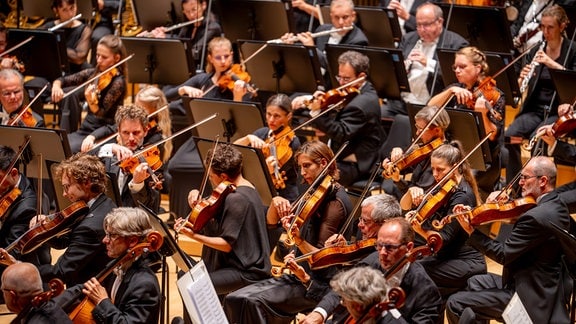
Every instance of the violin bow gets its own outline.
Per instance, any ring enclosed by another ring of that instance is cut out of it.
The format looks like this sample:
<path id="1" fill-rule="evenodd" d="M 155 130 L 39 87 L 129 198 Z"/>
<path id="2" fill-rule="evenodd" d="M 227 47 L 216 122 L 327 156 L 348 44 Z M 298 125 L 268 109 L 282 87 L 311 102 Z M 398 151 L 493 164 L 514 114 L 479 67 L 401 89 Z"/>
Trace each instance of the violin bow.
<path id="1" fill-rule="evenodd" d="M 410 151 L 411 151 L 421 138 L 423 135 L 430 127 L 441 112 L 447 106 L 448 102 L 450 102 L 451 98 L 445 102 L 441 107 L 439 107 L 435 113 L 425 126 L 417 137 L 412 141 L 411 145 L 405 151 L 407 155 Z"/>
<path id="2" fill-rule="evenodd" d="M 21 119 L 21 118 L 28 109 L 29 108 L 39 99 L 43 92 L 47 89 L 48 85 L 47 83 L 40 91 L 33 99 L 33 100 L 29 102 L 29 103 L 9 124 L 9 126 L 15 126 L 16 122 Z"/>
<path id="3" fill-rule="evenodd" d="M 10 53 L 24 45 L 31 41 L 34 37 L 35 36 L 31 36 L 26 39 L 15 45 L 11 48 L 7 50 L 0 54 L 0 58 Z"/>
<path id="4" fill-rule="evenodd" d="M 510 189 L 511 191 L 513 185 L 519 180 L 522 173 L 522 171 L 533 158 L 542 155 L 542 151 L 544 150 L 539 150 L 533 155 L 523 164 L 521 169 L 514 177 L 500 192 L 495 198 L 495 200 L 499 200 L 498 199 L 503 193 L 507 193 L 508 196 L 509 194 Z"/>
<path id="5" fill-rule="evenodd" d="M 24 143 L 20 147 L 14 158 L 10 163 L 10 164 L 7 169 L 7 171 L 4 175 L 0 181 L 0 185 L 4 183 L 4 182 L 7 178 L 10 172 L 20 158 L 24 151 L 28 146 L 30 144 L 31 138 L 28 134 L 24 138 Z"/>

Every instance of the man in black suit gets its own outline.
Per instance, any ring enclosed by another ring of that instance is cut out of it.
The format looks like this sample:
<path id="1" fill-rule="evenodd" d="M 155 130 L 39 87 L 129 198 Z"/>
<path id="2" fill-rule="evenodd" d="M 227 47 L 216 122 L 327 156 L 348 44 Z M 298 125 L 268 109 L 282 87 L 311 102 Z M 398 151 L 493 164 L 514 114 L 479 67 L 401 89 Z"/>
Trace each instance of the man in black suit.
<path id="1" fill-rule="evenodd" d="M 565 302 L 566 298 L 561 259 L 561 246 L 555 236 L 551 223 L 565 230 L 569 229 L 570 216 L 567 207 L 555 191 L 556 175 L 556 167 L 550 159 L 541 156 L 532 158 L 522 171 L 520 178 L 520 183 L 523 198 L 531 197 L 537 202 L 537 206 L 522 214 L 516 221 L 509 238 L 504 242 L 493 240 L 470 225 L 465 217 L 458 219 L 462 226 L 471 236 L 468 243 L 503 265 L 503 277 L 493 274 L 479 275 L 469 278 L 467 289 L 450 296 L 447 302 L 447 317 L 450 323 L 476 323 L 476 321 L 495 319 L 502 321 L 502 313 L 514 294 L 518 295 L 533 323 L 569 323 L 569 317 Z M 456 206 L 454 211 L 458 213 L 464 210 L 465 206 Z M 493 202 L 498 192 L 494 192 L 487 200 Z"/>
<path id="2" fill-rule="evenodd" d="M 16 70 L 8 68 L 8 69 L 0 69 L 0 125 L 10 125 L 8 124 L 14 121 L 13 126 L 40 127 L 44 127 L 45 123 L 42 116 L 33 111 L 30 107 L 27 108 L 32 117 L 29 119 L 32 124 L 24 123 L 22 116 L 18 120 L 14 120 L 22 111 L 25 106 L 24 103 L 24 79 L 21 73 Z"/>
<path id="3" fill-rule="evenodd" d="M 377 92 L 371 83 L 359 78 L 366 77 L 369 69 L 369 60 L 367 56 L 355 51 L 347 51 L 338 58 L 339 71 L 337 79 L 341 86 L 355 80 L 359 81 L 354 85 L 360 93 L 340 109 L 336 109 L 327 114 L 321 115 L 313 121 L 312 125 L 327 135 L 330 140 L 330 147 L 336 152 L 348 140 L 348 145 L 338 158 L 338 168 L 340 172 L 340 183 L 346 187 L 363 178 L 367 178 L 378 157 L 378 151 L 386 135 L 380 123 L 380 110 Z M 292 101 L 293 109 L 300 109 L 305 107 L 304 103 L 310 96 L 299 96 Z M 313 117 L 318 115 L 322 109 L 319 105 L 312 104 L 310 108 L 310 116 Z M 318 91 L 315 96 L 322 95 Z"/>
<path id="4" fill-rule="evenodd" d="M 152 185 L 148 185 L 147 179 L 151 177 L 149 170 L 151 167 L 145 162 L 137 162 L 130 173 L 122 169 L 117 161 L 124 161 L 133 157 L 134 152 L 143 148 L 146 139 L 150 142 L 158 142 L 161 138 L 161 134 L 152 138 L 147 138 L 148 130 L 148 119 L 146 111 L 142 108 L 134 105 L 127 105 L 119 108 L 115 116 L 116 125 L 118 125 L 118 133 L 119 143 L 107 144 L 103 145 L 98 154 L 105 166 L 107 173 L 111 174 L 113 179 L 117 179 L 117 185 L 119 190 L 122 206 L 127 207 L 138 207 L 139 201 L 154 211 L 158 213 L 160 201 L 160 195 L 158 190 Z M 160 156 L 158 156 L 158 162 L 160 162 Z"/>
<path id="5" fill-rule="evenodd" d="M 113 275 L 104 287 L 96 278 L 92 278 L 83 284 L 79 284 L 66 291 L 56 299 L 57 303 L 65 306 L 67 311 L 76 304 L 70 299 L 82 291 L 95 306 L 91 313 L 95 323 L 157 323 L 159 319 L 160 303 L 161 295 L 157 277 L 149 267 L 145 256 L 137 252 L 142 250 L 136 246 L 144 243 L 151 228 L 147 215 L 142 209 L 122 207 L 114 209 L 105 217 L 104 222 L 105 235 L 103 241 L 106 246 L 108 256 L 115 259 L 122 257 L 130 249 L 136 252 L 133 258 L 116 266 Z"/>
<path id="6" fill-rule="evenodd" d="M 68 287 L 84 282 L 98 273 L 111 260 L 107 257 L 105 246 L 101 243 L 104 236 L 103 221 L 106 214 L 111 210 L 116 207 L 112 200 L 104 194 L 107 180 L 104 166 L 97 157 L 83 154 L 76 154 L 60 163 L 56 169 L 56 176 L 62 183 L 64 197 L 73 202 L 84 202 L 89 208 L 88 213 L 75 213 L 68 217 L 76 217 L 75 222 L 69 233 L 52 239 L 47 243 L 53 248 L 66 250 L 54 265 L 46 264 L 39 267 L 43 281 L 47 282 L 54 278 L 61 278 Z M 46 216 L 42 216 L 38 218 L 40 222 L 46 220 Z M 36 219 L 32 219 L 31 226 L 35 225 Z"/>

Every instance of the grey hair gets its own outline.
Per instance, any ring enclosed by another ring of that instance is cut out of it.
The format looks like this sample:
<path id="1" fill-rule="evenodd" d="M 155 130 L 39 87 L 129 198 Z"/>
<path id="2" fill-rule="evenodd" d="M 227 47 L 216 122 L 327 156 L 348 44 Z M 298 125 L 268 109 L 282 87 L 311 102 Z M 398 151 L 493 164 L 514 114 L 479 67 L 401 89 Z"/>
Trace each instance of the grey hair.
<path id="1" fill-rule="evenodd" d="M 555 188 L 556 184 L 557 169 L 555 165 L 550 158 L 542 156 L 538 156 L 532 158 L 529 162 L 533 168 L 535 175 L 541 176 L 545 176 L 548 178 L 548 182 L 552 189 Z"/>
<path id="2" fill-rule="evenodd" d="M 114 209 L 105 216 L 104 223 L 104 228 L 108 231 L 123 237 L 138 236 L 136 237 L 144 238 L 151 230 L 151 225 L 147 214 L 142 209 L 127 207 L 120 207 Z"/>
<path id="3" fill-rule="evenodd" d="M 383 300 L 387 292 L 387 284 L 382 272 L 367 266 L 363 267 L 355 267 L 337 274 L 333 278 L 330 282 L 331 287 L 339 296 L 348 300 L 359 304 L 363 306 L 364 310 Z"/>
<path id="4" fill-rule="evenodd" d="M 394 196 L 384 193 L 382 194 L 370 196 L 363 200 L 360 207 L 366 207 L 372 205 L 373 209 L 370 216 L 375 223 L 380 224 L 384 223 L 384 221 L 390 218 L 402 216 L 402 211 L 400 205 L 398 201 Z"/>
<path id="5" fill-rule="evenodd" d="M 434 115 L 439 109 L 437 106 L 426 106 L 419 110 L 416 114 L 414 118 L 423 120 L 428 122 L 432 119 Z M 450 123 L 450 118 L 448 113 L 443 109 L 438 115 L 431 125 L 432 126 L 438 127 L 445 131 L 448 127 Z"/>
<path id="6" fill-rule="evenodd" d="M 20 85 L 23 86 L 24 82 L 24 79 L 22 74 L 18 71 L 14 69 L 1 69 L 0 72 L 0 79 L 6 80 L 12 77 L 16 77 L 20 81 Z"/>

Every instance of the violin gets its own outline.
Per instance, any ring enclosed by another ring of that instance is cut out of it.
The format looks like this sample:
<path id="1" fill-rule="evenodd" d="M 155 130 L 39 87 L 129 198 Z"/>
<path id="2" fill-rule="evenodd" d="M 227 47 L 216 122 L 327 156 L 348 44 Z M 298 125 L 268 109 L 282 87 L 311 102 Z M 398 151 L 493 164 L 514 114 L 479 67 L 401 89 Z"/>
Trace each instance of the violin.
<path id="1" fill-rule="evenodd" d="M 158 178 L 154 172 L 158 170 L 162 167 L 163 163 L 160 156 L 160 151 L 157 145 L 156 145 L 133 155 L 132 157 L 123 160 L 119 162 L 119 166 L 124 172 L 128 173 L 133 174 L 138 166 L 142 163 L 147 163 L 149 167 L 148 171 L 152 179 L 151 186 L 156 189 L 162 189 L 162 181 Z"/>
<path id="2" fill-rule="evenodd" d="M 305 101 L 304 104 L 313 110 L 324 110 L 331 106 L 338 104 L 342 106 L 350 101 L 360 93 L 358 88 L 355 86 L 349 86 L 344 88 L 340 87 L 341 88 L 332 89 L 323 94 L 316 97 L 310 100 Z"/>
<path id="3" fill-rule="evenodd" d="M 47 216 L 47 221 L 40 222 L 31 228 L 5 248 L 6 252 L 14 250 L 22 254 L 27 254 L 34 251 L 44 243 L 54 237 L 70 231 L 70 227 L 80 220 L 82 215 L 87 214 L 89 209 L 85 202 L 81 201 L 77 201 L 61 211 Z"/>
<path id="4" fill-rule="evenodd" d="M 20 72 L 20 73 L 24 73 L 25 71 L 25 67 L 24 63 L 20 62 L 16 56 L 10 56 L 6 57 L 0 58 L 1 64 L 0 68 L 9 68 L 14 69 Z"/>
<path id="5" fill-rule="evenodd" d="M 359 324 L 364 323 L 369 320 L 379 318 L 383 312 L 392 309 L 396 309 L 401 308 L 404 304 L 406 298 L 406 294 L 401 287 L 394 287 L 389 290 L 387 295 L 387 299 L 376 304 L 369 309 L 367 313 L 362 316 L 356 321 L 351 315 L 345 322 L 345 324 Z"/>
<path id="6" fill-rule="evenodd" d="M 2 221 L 6 213 L 11 206 L 14 202 L 21 194 L 20 188 L 14 187 L 0 199 L 0 221 Z"/>
<path id="7" fill-rule="evenodd" d="M 280 172 L 280 170 L 292 157 L 293 153 L 290 144 L 295 135 L 289 126 L 282 126 L 277 134 L 271 131 L 271 134 L 266 141 L 267 145 L 262 148 L 262 152 L 266 158 L 272 156 L 277 161 L 274 166 L 274 168 L 271 173 L 272 179 L 276 189 L 284 189 L 285 185 L 284 180 L 286 180 L 285 173 L 284 171 Z"/>
<path id="8" fill-rule="evenodd" d="M 25 308 L 21 310 L 17 317 L 13 319 L 11 323 L 21 323 L 23 319 L 27 317 L 32 308 L 36 308 L 40 307 L 54 297 L 59 296 L 64 290 L 64 283 L 59 278 L 55 278 L 50 280 L 48 284 L 49 290 L 43 292 L 33 297 L 31 301 Z"/>
<path id="9" fill-rule="evenodd" d="M 128 262 L 132 262 L 142 254 L 157 251 L 162 246 L 163 240 L 163 235 L 156 231 L 151 231 L 147 236 L 145 241 L 136 245 L 128 250 L 124 255 L 114 260 L 103 270 L 95 277 L 100 283 L 117 268 L 121 267 Z M 92 315 L 92 311 L 95 306 L 86 296 L 69 314 L 70 319 L 75 323 L 95 323 Z M 75 298 L 71 298 L 69 302 L 61 307 L 67 312 L 71 305 L 77 301 L 83 294 L 81 290 L 80 290 Z"/>
<path id="10" fill-rule="evenodd" d="M 241 64 L 233 64 L 230 68 L 219 77 L 217 85 L 222 89 L 229 89 L 231 92 L 234 88 L 236 81 L 241 80 L 245 82 L 246 86 L 246 90 L 254 96 L 257 94 L 257 90 L 253 86 L 249 84 L 251 77 L 245 70 Z"/>
<path id="11" fill-rule="evenodd" d="M 568 113 L 561 116 L 559 117 L 553 125 L 552 128 L 554 131 L 554 136 L 557 138 L 561 137 L 569 133 L 575 129 L 576 129 L 576 113 Z"/>
<path id="12" fill-rule="evenodd" d="M 441 221 L 433 220 L 432 225 L 436 230 L 440 230 L 447 224 L 454 220 L 459 215 L 468 215 L 468 220 L 472 226 L 477 226 L 486 224 L 497 221 L 501 221 L 509 223 L 513 223 L 522 214 L 537 205 L 536 201 L 532 197 L 528 196 L 504 204 L 498 203 L 486 203 L 476 207 L 473 209 L 462 213 L 458 213 L 446 216 Z"/>
<path id="13" fill-rule="evenodd" d="M 209 198 L 198 200 L 194 206 L 187 220 L 184 224 L 189 227 L 195 232 L 199 231 L 205 226 L 207 222 L 213 218 L 222 207 L 228 195 L 236 190 L 236 186 L 228 181 L 222 181 L 212 192 Z"/>
<path id="14" fill-rule="evenodd" d="M 22 112 L 9 120 L 8 123 L 9 126 L 15 126 L 34 127 L 37 125 L 38 121 L 33 115 L 31 108 L 25 108 Z"/>
<path id="15" fill-rule="evenodd" d="M 413 150 L 405 154 L 399 159 L 393 162 L 392 163 L 392 169 L 387 169 L 383 170 L 382 175 L 385 178 L 391 178 L 393 172 L 397 171 L 401 171 L 405 169 L 415 165 L 419 163 L 425 159 L 437 148 L 444 143 L 444 140 L 440 138 L 437 138 L 432 141 Z"/>

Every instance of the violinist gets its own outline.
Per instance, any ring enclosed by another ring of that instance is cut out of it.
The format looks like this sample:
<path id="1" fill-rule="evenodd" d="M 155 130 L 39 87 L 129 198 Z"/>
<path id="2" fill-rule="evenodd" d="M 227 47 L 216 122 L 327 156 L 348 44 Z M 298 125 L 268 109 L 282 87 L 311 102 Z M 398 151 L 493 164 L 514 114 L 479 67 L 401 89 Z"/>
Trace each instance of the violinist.
<path id="1" fill-rule="evenodd" d="M 565 282 L 563 276 L 562 250 L 551 224 L 568 231 L 570 226 L 570 216 L 568 210 L 555 191 L 557 170 L 550 158 L 538 156 L 531 159 L 522 171 L 520 178 L 522 197 L 531 197 L 537 201 L 537 206 L 523 213 L 517 219 L 509 236 L 505 242 L 494 240 L 472 227 L 465 216 L 459 216 L 458 220 L 463 228 L 470 234 L 469 244 L 499 263 L 503 265 L 503 277 L 490 273 L 471 277 L 468 281 L 467 289 L 451 296 L 447 303 L 447 317 L 450 323 L 472 323 L 491 319 L 502 320 L 502 313 L 514 294 L 517 293 L 532 322 L 537 323 L 569 323 L 569 316 L 565 302 Z M 486 202 L 495 202 L 498 195 L 500 202 L 509 198 L 495 191 Z M 458 206 L 453 210 L 457 213 L 466 210 L 467 206 Z"/>
<path id="2" fill-rule="evenodd" d="M 125 63 L 101 76 L 95 84 L 87 85 L 83 92 L 79 90 L 64 98 L 64 88 L 69 91 L 120 61 L 126 56 L 125 49 L 119 37 L 110 35 L 103 37 L 100 41 L 96 52 L 97 64 L 95 68 L 86 69 L 71 75 L 65 76 L 53 81 L 52 90 L 52 101 L 59 104 L 62 115 L 60 128 L 67 130 L 71 150 L 78 153 L 83 139 L 97 128 L 113 123 L 114 115 L 118 106 L 122 104 L 126 92 Z M 81 100 L 85 100 L 88 105 L 88 114 L 78 129 L 82 109 Z"/>
<path id="3" fill-rule="evenodd" d="M 386 220 L 378 230 L 377 235 L 376 251 L 357 263 L 354 267 L 361 268 L 367 266 L 380 271 L 387 279 L 387 287 L 401 287 L 407 295 L 404 306 L 385 315 L 385 319 L 377 323 L 419 323 L 432 324 L 438 322 L 441 304 L 440 294 L 434 283 L 418 262 L 407 262 L 394 273 L 386 272 L 404 259 L 414 249 L 414 233 L 408 221 L 402 217 L 394 217 Z M 329 316 L 334 313 L 334 323 L 345 323 L 348 311 L 342 311 L 339 296 L 334 290 L 330 290 L 318 304 L 316 308 L 300 324 L 317 324 L 324 323 Z"/>
<path id="4" fill-rule="evenodd" d="M 113 177 L 116 181 L 123 207 L 138 207 L 138 202 L 141 202 L 155 212 L 159 212 L 160 198 L 160 194 L 156 186 L 156 183 L 150 184 L 148 179 L 153 178 L 151 172 L 158 171 L 153 169 L 154 162 L 161 162 L 159 154 L 148 159 L 143 157 L 133 157 L 134 153 L 145 148 L 145 144 L 152 144 L 162 139 L 161 133 L 156 133 L 149 137 L 147 136 L 149 131 L 148 120 L 148 113 L 142 108 L 135 105 L 126 105 L 120 107 L 116 113 L 115 119 L 118 126 L 118 143 L 106 144 L 101 147 L 98 154 L 105 166 L 107 173 Z M 134 163 L 128 162 L 135 166 L 128 171 L 122 167 L 122 162 L 130 159 L 134 159 Z M 146 138 L 150 142 L 145 142 Z"/>
<path id="5" fill-rule="evenodd" d="M 470 109 L 481 112 L 485 133 L 493 132 L 489 139 L 489 146 L 491 154 L 491 163 L 487 165 L 485 171 L 475 171 L 475 175 L 480 190 L 483 197 L 487 196 L 492 191 L 499 180 L 501 171 L 500 152 L 504 134 L 504 114 L 505 102 L 503 92 L 496 87 L 495 81 L 488 76 L 488 65 L 486 59 L 486 55 L 475 47 L 466 47 L 461 49 L 456 53 L 453 67 L 458 83 L 450 85 L 441 93 L 431 98 L 427 105 L 443 106 L 449 99 L 448 106 L 460 109 Z"/>
<path id="6" fill-rule="evenodd" d="M 319 130 L 325 133 L 331 140 L 331 148 L 335 150 L 341 147 L 344 142 L 349 141 L 349 144 L 337 161 L 340 172 L 340 183 L 345 186 L 350 185 L 359 180 L 367 179 L 378 158 L 378 152 L 385 137 L 385 132 L 381 125 L 380 118 L 380 107 L 377 94 L 372 84 L 368 81 L 361 81 L 352 86 L 360 92 L 352 100 L 338 110 L 317 117 L 311 124 Z M 363 54 L 353 51 L 346 51 L 338 57 L 338 79 L 341 86 L 363 77 L 367 77 L 369 68 L 369 58 Z M 300 96 L 293 99 L 292 104 L 293 109 L 301 109 L 306 108 L 305 102 L 310 96 Z M 318 115 L 320 111 L 313 102 L 309 115 L 313 117 Z M 317 92 L 314 97 L 325 97 L 325 93 Z"/>
<path id="7" fill-rule="evenodd" d="M 0 69 L 15 69 L 22 73 L 24 72 L 24 65 L 14 56 L 5 56 L 0 59 Z M 8 30 L 2 22 L 0 22 L 0 54 L 2 54 L 6 49 L 8 43 L 7 40 L 7 34 Z"/>
<path id="8" fill-rule="evenodd" d="M 92 278 L 85 282 L 70 288 L 56 298 L 57 304 L 65 304 L 80 291 L 95 305 L 90 313 L 95 323 L 157 323 L 159 319 L 161 294 L 158 280 L 154 272 L 149 268 L 148 259 L 144 254 L 134 260 L 123 263 L 114 268 L 112 277 L 104 283 L 99 282 L 96 278 Z M 122 257 L 124 253 L 146 239 L 147 235 L 152 229 L 147 215 L 142 209 L 121 207 L 113 209 L 104 219 L 105 234 L 103 241 L 106 247 L 108 257 L 114 259 Z"/>
<path id="9" fill-rule="evenodd" d="M 233 144 L 245 145 L 249 145 L 263 150 L 269 170 L 275 184 L 279 184 L 276 188 L 279 196 L 287 199 L 291 202 L 295 201 L 299 194 L 297 184 L 297 172 L 294 159 L 292 159 L 293 152 L 296 152 L 300 146 L 300 141 L 291 131 L 292 110 L 291 103 L 287 95 L 281 94 L 276 94 L 269 98 L 266 105 L 266 118 L 268 127 L 264 127 L 255 131 L 251 134 L 236 140 Z M 273 145 L 275 149 L 271 149 Z"/>
<path id="10" fill-rule="evenodd" d="M 434 255 L 423 258 L 420 262 L 439 290 L 444 303 L 449 295 L 465 287 L 467 279 L 473 275 L 486 273 L 486 264 L 483 255 L 466 244 L 468 236 L 458 223 L 452 222 L 448 227 L 444 227 L 439 233 L 443 241 L 441 250 Z M 425 204 L 440 204 L 438 210 L 432 215 L 420 215 L 427 218 L 422 224 L 423 230 L 432 230 L 431 222 L 435 219 L 441 219 L 450 213 L 453 207 L 459 204 L 465 204 L 474 207 L 480 199 L 477 186 L 468 163 L 464 162 L 460 167 L 453 171 L 449 181 L 454 181 L 454 188 L 445 193 L 442 187 L 439 192 L 443 192 L 443 197 L 436 199 L 437 197 L 429 198 Z M 463 159 L 464 155 L 459 142 L 454 142 L 440 146 L 431 154 L 431 170 L 436 183 L 440 181 L 451 169 Z M 415 241 L 418 246 L 427 243 L 419 236 Z M 412 213 L 421 211 L 412 211 L 407 214 L 408 218 Z"/>
<path id="11" fill-rule="evenodd" d="M 29 110 L 16 120 L 15 120 L 25 107 L 24 102 L 24 80 L 22 75 L 17 71 L 13 69 L 0 69 L 0 102 L 2 106 L 0 112 L 0 125 L 9 125 L 13 123 L 17 126 L 34 127 L 45 127 L 44 118 L 30 108 L 26 108 Z"/>
<path id="12" fill-rule="evenodd" d="M 266 322 L 283 323 L 289 323 L 297 313 L 312 309 L 323 295 L 327 292 L 330 280 L 336 271 L 335 266 L 324 269 L 307 271 L 298 271 L 291 275 L 284 274 L 279 278 L 273 278 L 256 283 L 233 292 L 226 297 L 224 304 L 226 314 L 230 323 L 262 323 Z M 300 254 L 307 253 L 323 247 L 326 240 L 339 231 L 352 207 L 350 200 L 342 186 L 334 180 L 328 188 L 316 188 L 326 193 L 324 199 L 309 198 L 318 204 L 316 211 L 311 215 L 296 215 L 290 214 L 291 204 L 285 199 L 281 197 L 275 197 L 266 217 L 269 227 L 284 225 L 286 229 L 295 216 L 305 221 L 301 228 L 293 227 L 294 240 Z M 308 185 L 312 184 L 325 168 L 329 168 L 327 177 L 338 178 L 338 171 L 334 163 L 327 165 L 334 155 L 327 145 L 319 141 L 311 141 L 303 144 L 294 156 L 300 168 L 301 176 Z M 287 264 L 293 264 L 289 261 L 296 256 L 291 252 L 285 259 Z M 308 216 L 306 220 L 299 217 Z"/>
<path id="13" fill-rule="evenodd" d="M 521 110 L 506 130 L 505 137 L 510 138 L 518 137 L 523 138 L 531 138 L 539 126 L 552 123 L 558 118 L 558 108 L 559 102 L 555 92 L 555 87 L 552 81 L 550 69 L 563 70 L 576 70 L 576 43 L 570 41 L 566 34 L 566 30 L 569 20 L 565 10 L 557 4 L 543 10 L 540 25 L 543 36 L 543 41 L 539 47 L 534 47 L 525 57 L 529 64 L 524 65 L 520 71 L 519 85 L 527 82 L 526 91 L 526 97 L 523 101 Z M 522 168 L 520 144 L 506 143 L 509 154 L 508 164 L 506 170 L 506 179 L 509 184 Z"/>
<path id="14" fill-rule="evenodd" d="M 37 296 L 42 294 L 43 290 L 42 280 L 36 266 L 30 263 L 17 263 L 7 267 L 2 276 L 2 291 L 7 308 L 12 312 L 16 313 L 21 320 L 15 323 L 31 323 L 46 324 L 61 323 L 66 324 L 72 322 L 66 313 L 56 304 L 50 301 L 46 301 L 38 307 L 34 306 L 30 307 L 33 299 Z M 29 307 L 28 314 L 20 314 Z"/>
<path id="15" fill-rule="evenodd" d="M 447 142 L 446 131 L 450 123 L 450 118 L 447 112 L 443 110 L 438 114 L 429 127 L 425 129 L 426 126 L 432 119 L 437 112 L 439 108 L 435 106 L 426 106 L 416 113 L 414 120 L 416 132 L 416 136 L 421 136 L 420 140 L 422 143 L 419 147 L 410 152 L 404 152 L 401 147 L 396 147 L 391 150 L 390 157 L 383 160 L 382 167 L 386 173 L 390 175 L 390 179 L 385 179 L 382 185 L 385 192 L 388 192 L 400 199 L 407 194 L 415 204 L 419 204 L 424 191 L 429 189 L 435 182 L 431 171 L 429 154 L 437 147 L 437 143 L 441 144 Z M 419 150 L 419 155 L 429 155 L 420 162 L 402 171 L 394 164 L 416 151 Z M 400 175 L 409 172 L 413 173 L 409 180 L 403 179 Z M 406 123 L 400 128 L 407 129 L 410 125 Z M 406 210 L 412 208 L 409 206 L 403 206 Z"/>
<path id="16" fill-rule="evenodd" d="M 102 241 L 105 235 L 103 225 L 104 218 L 109 211 L 116 207 L 113 201 L 105 195 L 106 185 L 106 175 L 104 166 L 97 157 L 83 154 L 76 154 L 57 165 L 54 176 L 62 183 L 63 196 L 73 202 L 81 201 L 86 203 L 90 209 L 86 215 L 79 215 L 77 220 L 67 234 L 50 239 L 47 243 L 50 247 L 57 249 L 66 249 L 54 264 L 40 265 L 39 270 L 44 282 L 57 278 L 63 280 L 67 287 L 82 283 L 97 274 L 110 260 L 106 254 L 106 249 Z M 47 216 L 41 215 L 37 220 L 32 218 L 31 227 L 38 222 L 48 221 Z"/>
<path id="17" fill-rule="evenodd" d="M 203 17 L 204 19 L 191 25 L 182 27 L 175 35 L 167 35 L 166 27 L 158 27 L 150 32 L 143 32 L 136 36 L 142 36 L 146 33 L 145 37 L 164 38 L 172 36 L 186 41 L 190 41 L 192 56 L 195 62 L 200 62 L 204 44 L 209 42 L 214 38 L 220 36 L 222 33 L 221 27 L 215 15 L 212 13 L 207 12 L 207 0 L 181 0 L 182 13 L 187 21 L 192 21 Z"/>
<path id="18" fill-rule="evenodd" d="M 264 211 L 261 199 L 254 186 L 242 176 L 242 154 L 230 144 L 219 144 L 216 148 L 208 151 L 205 163 L 210 166 L 209 171 L 209 179 L 214 189 L 225 180 L 236 187 L 235 192 L 219 197 L 221 206 L 208 222 L 201 232 L 196 232 L 186 226 L 181 228 L 181 233 L 203 244 L 202 259 L 205 263 L 217 293 L 221 297 L 240 288 L 268 277 L 271 269 L 270 258 L 270 250 L 267 236 Z M 197 200 L 202 198 L 197 190 L 192 190 L 189 194 L 189 205 L 194 206 Z M 187 219 L 178 219 L 174 228 L 179 228 L 183 221 L 187 223 Z"/>

